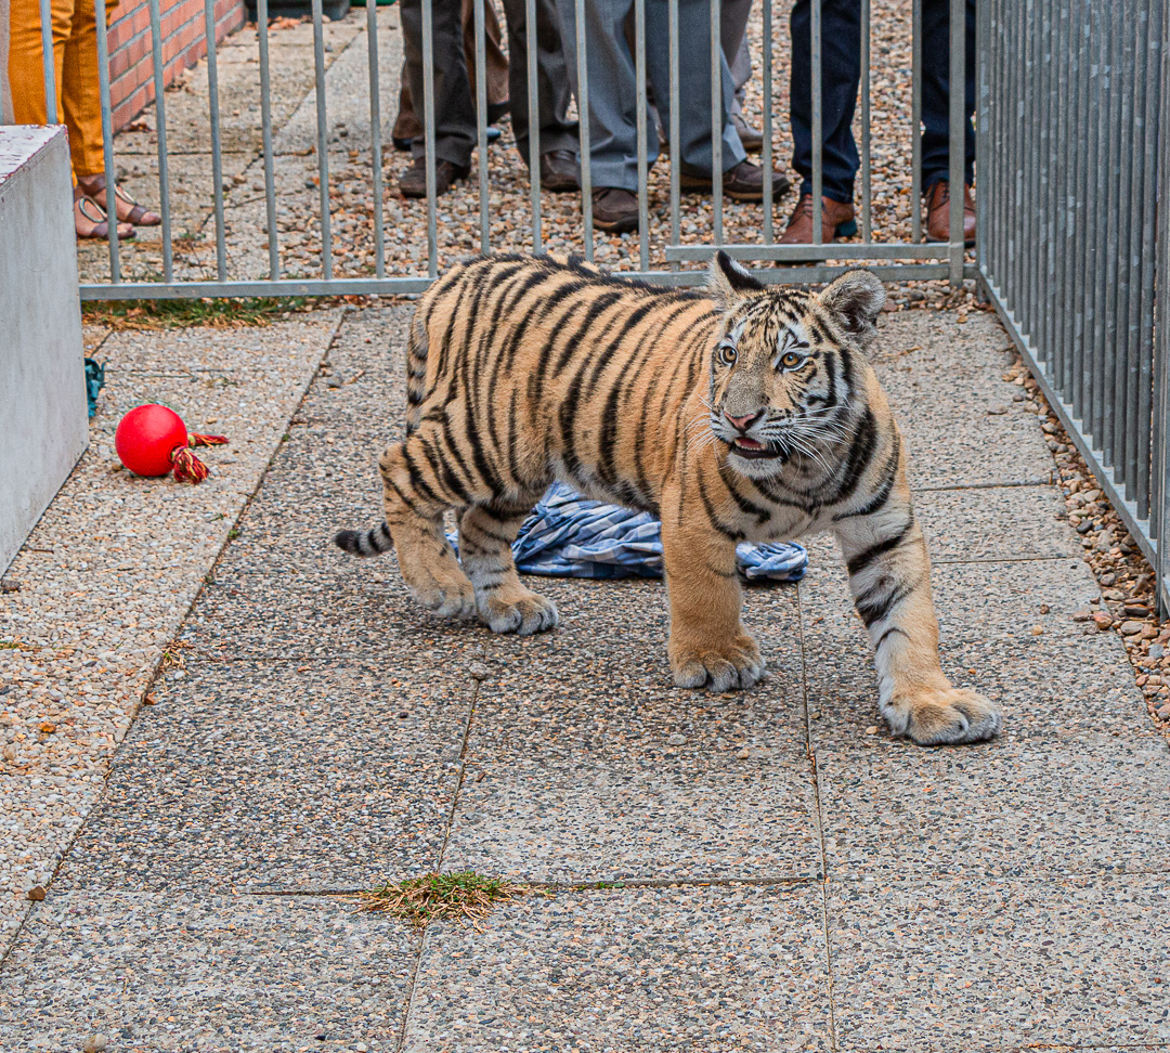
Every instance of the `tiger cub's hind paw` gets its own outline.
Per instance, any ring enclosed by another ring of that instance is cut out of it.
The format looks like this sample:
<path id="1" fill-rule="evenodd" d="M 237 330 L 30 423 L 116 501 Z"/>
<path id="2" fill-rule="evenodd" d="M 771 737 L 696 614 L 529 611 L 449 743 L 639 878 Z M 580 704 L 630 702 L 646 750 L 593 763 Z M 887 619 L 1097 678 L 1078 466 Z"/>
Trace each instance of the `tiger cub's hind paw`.
<path id="1" fill-rule="evenodd" d="M 895 735 L 908 737 L 918 745 L 945 745 L 981 742 L 995 737 L 1001 729 L 1001 715 L 999 706 L 971 690 L 950 688 L 943 690 L 924 692 L 914 697 L 896 696 L 883 709 L 883 715 Z"/>
<path id="2" fill-rule="evenodd" d="M 529 635 L 555 628 L 559 620 L 557 608 L 553 602 L 527 589 L 509 590 L 500 589 L 481 600 L 478 608 L 481 619 L 496 633 L 515 633 L 522 636 Z"/>

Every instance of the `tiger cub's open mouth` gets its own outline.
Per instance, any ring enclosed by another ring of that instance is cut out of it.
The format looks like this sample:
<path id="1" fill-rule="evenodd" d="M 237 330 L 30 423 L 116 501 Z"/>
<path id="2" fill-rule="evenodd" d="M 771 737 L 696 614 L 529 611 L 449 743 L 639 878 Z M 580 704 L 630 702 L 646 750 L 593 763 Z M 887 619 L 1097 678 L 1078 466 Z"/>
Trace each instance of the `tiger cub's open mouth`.
<path id="1" fill-rule="evenodd" d="M 735 439 L 731 444 L 732 449 L 739 455 L 749 459 L 764 459 L 780 457 L 783 452 L 779 447 L 769 444 L 765 444 L 746 436 L 742 436 Z"/>

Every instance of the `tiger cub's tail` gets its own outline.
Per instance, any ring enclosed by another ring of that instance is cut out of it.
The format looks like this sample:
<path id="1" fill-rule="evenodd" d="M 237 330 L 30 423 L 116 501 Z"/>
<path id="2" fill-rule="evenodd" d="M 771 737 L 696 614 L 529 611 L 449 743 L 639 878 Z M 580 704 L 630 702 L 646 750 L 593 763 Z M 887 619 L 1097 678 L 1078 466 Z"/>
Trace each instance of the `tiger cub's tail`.
<path id="1" fill-rule="evenodd" d="M 336 533 L 333 540 L 338 547 L 349 553 L 364 557 L 380 555 L 392 550 L 393 544 L 388 525 L 384 521 L 380 525 L 367 531 L 341 530 Z"/>

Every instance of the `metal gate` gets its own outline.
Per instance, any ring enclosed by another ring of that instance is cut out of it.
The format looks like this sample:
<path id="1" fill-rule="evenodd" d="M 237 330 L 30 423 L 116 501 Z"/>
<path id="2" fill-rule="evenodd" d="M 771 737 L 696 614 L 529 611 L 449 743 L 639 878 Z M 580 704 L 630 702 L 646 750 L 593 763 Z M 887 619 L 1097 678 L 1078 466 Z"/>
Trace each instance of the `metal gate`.
<path id="1" fill-rule="evenodd" d="M 1056 413 L 1158 575 L 1160 602 L 1167 607 L 1169 510 L 1167 360 L 1170 351 L 1170 119 L 1170 24 L 1164 0 L 980 0 L 978 98 L 981 230 L 977 262 L 981 283 Z"/>
<path id="2" fill-rule="evenodd" d="M 812 246 L 780 246 L 777 239 L 795 195 L 774 202 L 768 179 L 749 238 L 743 222 L 728 223 L 743 207 L 724 199 L 720 152 L 720 0 L 634 0 L 631 38 L 637 82 L 639 230 L 605 260 L 607 266 L 666 283 L 697 283 L 716 245 L 742 260 L 786 263 L 758 271 L 765 281 L 822 281 L 851 265 L 870 264 L 882 278 L 951 279 L 975 276 L 962 242 L 962 209 L 955 210 L 948 244 L 922 241 L 920 127 L 922 106 L 922 0 L 901 0 L 890 15 L 914 25 L 909 55 L 908 118 L 901 121 L 902 147 L 892 153 L 909 193 L 892 232 L 875 222 L 872 157 L 874 108 L 871 102 L 871 0 L 860 0 L 861 102 L 855 125 L 860 157 L 859 238 L 821 245 L 819 225 Z M 189 241 L 171 222 L 175 133 L 191 139 L 192 125 L 169 123 L 174 96 L 164 90 L 160 0 L 149 0 L 149 31 L 154 63 L 154 145 L 159 210 L 164 219 L 160 243 L 149 253 L 110 237 L 105 274 L 84 273 L 81 292 L 85 299 L 419 292 L 452 257 L 444 245 L 446 204 L 432 193 L 406 210 L 392 192 L 383 170 L 384 119 L 389 110 L 380 81 L 382 28 L 398 14 L 371 1 L 364 12 L 369 141 L 363 145 L 372 249 L 357 265 L 334 228 L 338 205 L 330 187 L 336 123 L 327 106 L 326 24 L 322 22 L 322 0 L 312 0 L 312 50 L 315 79 L 315 132 L 303 145 L 315 153 L 316 213 L 310 225 L 318 250 L 313 265 L 290 272 L 278 216 L 285 191 L 279 186 L 268 11 L 268 0 L 257 0 L 255 55 L 260 103 L 257 176 L 262 165 L 265 208 L 245 233 L 259 247 L 249 268 L 240 265 L 239 230 L 225 235 L 226 200 L 220 62 L 214 31 L 214 0 L 204 0 L 207 105 L 204 149 L 211 155 L 210 210 L 198 234 L 206 234 L 207 250 L 203 268 L 190 264 Z M 710 12 L 713 165 L 712 206 L 697 226 L 680 185 L 678 105 L 669 106 L 669 185 L 660 179 L 657 201 L 650 197 L 646 143 L 647 47 L 663 43 L 646 39 L 647 5 L 666 6 L 672 92 L 677 92 L 680 50 L 694 45 L 679 38 L 679 3 L 705 3 Z M 575 0 L 576 34 L 583 42 L 577 62 L 581 190 L 577 237 L 550 247 L 542 224 L 543 202 L 537 174 L 540 149 L 538 121 L 530 145 L 530 180 L 522 240 L 512 224 L 506 240 L 493 209 L 486 118 L 484 0 L 474 0 L 478 157 L 467 194 L 474 195 L 478 238 L 464 250 L 567 248 L 594 259 L 597 240 L 591 224 L 590 101 L 585 30 L 586 0 Z M 767 172 L 776 160 L 774 99 L 786 90 L 785 57 L 790 53 L 784 8 L 770 0 L 760 0 L 756 61 L 765 139 L 760 161 Z M 823 186 L 822 6 L 813 0 L 810 13 L 813 194 L 818 201 Z M 429 186 L 434 187 L 434 110 L 432 0 L 425 0 L 422 15 L 425 86 L 423 108 Z M 121 138 L 112 136 L 109 58 L 105 33 L 99 32 L 106 181 L 119 169 Z M 405 259 L 387 250 L 388 208 L 427 238 L 425 259 Z M 964 0 L 941 0 L 951 7 L 950 83 L 964 84 Z M 951 185 L 963 183 L 963 91 L 950 93 Z M 535 33 L 528 33 L 529 102 L 536 109 Z M 45 62 L 46 92 L 55 93 L 51 63 Z M 535 0 L 526 0 L 527 25 L 535 25 Z M 106 0 L 96 0 L 99 27 L 105 25 Z M 40 0 L 47 28 L 49 2 Z"/>

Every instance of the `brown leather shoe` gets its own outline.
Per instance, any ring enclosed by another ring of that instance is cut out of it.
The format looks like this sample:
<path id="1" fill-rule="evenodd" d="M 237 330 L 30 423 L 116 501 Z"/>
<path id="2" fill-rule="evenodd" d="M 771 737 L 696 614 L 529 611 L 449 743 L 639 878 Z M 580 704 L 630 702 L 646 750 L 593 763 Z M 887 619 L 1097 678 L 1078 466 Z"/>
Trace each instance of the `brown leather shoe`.
<path id="1" fill-rule="evenodd" d="M 853 204 L 841 203 L 827 197 L 822 197 L 821 222 L 821 242 L 830 242 L 839 237 L 849 237 L 858 233 Z M 814 223 L 812 194 L 804 194 L 800 198 L 778 243 L 787 245 L 798 244 L 809 244 L 813 242 Z"/>
<path id="2" fill-rule="evenodd" d="M 414 159 L 410 167 L 404 170 L 399 177 L 399 188 L 403 196 L 410 198 L 422 198 L 426 196 L 426 159 L 420 156 Z M 435 188 L 436 196 L 446 193 L 456 181 L 464 179 L 469 175 L 470 165 L 458 166 L 446 160 L 438 160 L 435 167 Z"/>
<path id="3" fill-rule="evenodd" d="M 723 173 L 723 193 L 732 200 L 755 202 L 762 201 L 764 178 L 762 167 L 744 160 Z M 680 187 L 685 190 L 708 191 L 712 189 L 712 176 L 683 162 L 680 166 Z M 790 186 L 789 180 L 780 172 L 772 171 L 772 190 L 774 198 L 783 194 Z"/>
<path id="4" fill-rule="evenodd" d="M 757 153 L 762 150 L 763 142 L 763 132 L 747 124 L 741 114 L 736 113 L 732 115 L 731 121 L 737 132 L 744 150 L 750 153 Z"/>
<path id="5" fill-rule="evenodd" d="M 580 190 L 579 168 L 575 152 L 565 149 L 557 149 L 541 154 L 539 160 L 541 187 L 552 192 L 566 192 Z"/>
<path id="6" fill-rule="evenodd" d="M 948 242 L 950 238 L 950 202 L 949 181 L 941 180 L 932 185 L 927 194 L 927 225 L 926 240 L 930 242 Z M 963 233 L 965 245 L 969 247 L 975 244 L 976 223 L 975 206 L 969 185 L 964 185 L 963 204 Z"/>
<path id="7" fill-rule="evenodd" d="M 638 225 L 638 210 L 637 197 L 633 192 L 620 188 L 603 187 L 592 189 L 593 226 L 601 230 L 616 233 L 635 231 Z"/>

